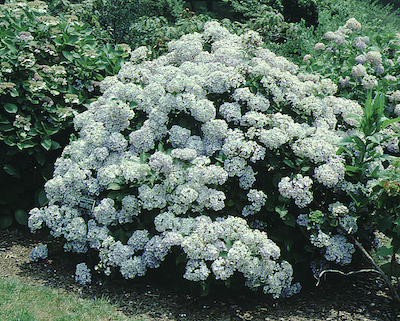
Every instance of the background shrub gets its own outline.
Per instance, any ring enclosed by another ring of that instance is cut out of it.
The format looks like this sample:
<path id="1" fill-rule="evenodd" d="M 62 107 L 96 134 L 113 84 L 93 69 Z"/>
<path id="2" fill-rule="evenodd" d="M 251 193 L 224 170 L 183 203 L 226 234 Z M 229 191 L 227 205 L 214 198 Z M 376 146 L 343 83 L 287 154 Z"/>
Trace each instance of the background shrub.
<path id="1" fill-rule="evenodd" d="M 152 47 L 157 45 L 158 37 L 152 42 L 148 41 L 155 38 L 152 33 L 167 26 L 172 28 L 177 20 L 182 18 L 184 14 L 184 1 L 180 0 L 164 0 L 160 1 L 144 0 L 101 0 L 95 1 L 91 0 L 83 1 L 56 1 L 48 1 L 49 6 L 54 13 L 65 13 L 77 15 L 81 19 L 94 27 L 96 35 L 102 40 L 116 44 L 121 43 L 129 44 L 133 48 L 140 46 L 143 41 L 143 32 L 146 27 L 147 42 Z M 139 19 L 145 21 L 140 24 Z M 139 27 L 134 25 L 139 22 Z M 159 30 L 156 34 L 160 34 Z"/>
<path id="2" fill-rule="evenodd" d="M 0 79 L 0 100 L 2 107 L 0 111 L 0 168 L 0 201 L 2 205 L 0 217 L 0 228 L 7 228 L 12 224 L 14 217 L 19 224 L 26 225 L 27 216 L 26 211 L 36 205 L 44 205 L 47 201 L 43 191 L 43 183 L 51 177 L 54 161 L 60 153 L 60 148 L 69 142 L 73 115 L 83 111 L 88 103 L 100 94 L 99 83 L 105 76 L 117 73 L 123 60 L 128 54 L 121 48 L 110 45 L 100 45 L 92 35 L 88 25 L 78 21 L 74 16 L 57 17 L 49 15 L 43 2 L 19 2 L 1 6 L 0 28 L 1 42 L 0 52 L 2 57 Z"/>

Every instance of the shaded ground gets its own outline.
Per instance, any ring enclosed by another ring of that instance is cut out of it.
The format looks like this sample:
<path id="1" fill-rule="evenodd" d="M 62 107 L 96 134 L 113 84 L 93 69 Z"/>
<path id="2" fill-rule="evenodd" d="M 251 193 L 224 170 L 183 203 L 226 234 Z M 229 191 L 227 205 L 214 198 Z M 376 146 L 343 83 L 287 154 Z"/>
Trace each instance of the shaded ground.
<path id="1" fill-rule="evenodd" d="M 240 295 L 223 288 L 214 291 L 207 297 L 197 297 L 188 293 L 177 292 L 172 286 L 164 285 L 162 281 L 155 282 L 154 278 L 142 278 L 129 282 L 111 281 L 94 276 L 91 286 L 81 287 L 76 284 L 73 277 L 77 260 L 73 254 L 65 254 L 61 249 L 50 252 L 49 258 L 39 263 L 30 263 L 29 258 L 30 250 L 45 240 L 45 235 L 33 235 L 26 231 L 0 231 L 0 278 L 16 278 L 28 284 L 39 284 L 75 293 L 81 297 L 90 298 L 106 296 L 127 316 L 139 316 L 148 321 L 152 320 L 201 321 L 205 320 L 220 321 L 239 321 L 243 320 L 264 321 L 280 320 L 295 321 L 328 320 L 375 320 L 380 321 L 399 320 L 400 307 L 391 297 L 388 290 L 380 280 L 373 275 L 362 274 L 345 277 L 331 274 L 320 287 L 311 287 L 292 298 L 283 300 L 273 300 L 266 296 L 246 292 Z"/>

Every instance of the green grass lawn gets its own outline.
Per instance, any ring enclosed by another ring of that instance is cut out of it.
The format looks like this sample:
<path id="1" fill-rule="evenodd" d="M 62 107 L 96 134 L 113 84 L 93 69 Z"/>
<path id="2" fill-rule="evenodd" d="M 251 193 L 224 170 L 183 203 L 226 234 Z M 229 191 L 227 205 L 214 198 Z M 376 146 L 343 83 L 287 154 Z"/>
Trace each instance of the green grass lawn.
<path id="1" fill-rule="evenodd" d="M 39 286 L 26 285 L 20 281 L 0 279 L 0 320 L 7 321 L 40 321 L 44 320 L 59 321 L 70 321 L 107 320 L 119 321 L 128 320 L 139 321 L 142 319 L 136 318 L 128 318 L 118 311 L 116 305 L 112 305 L 108 300 L 102 299 L 83 299 L 74 294 L 68 294 L 62 293 L 58 290 Z"/>

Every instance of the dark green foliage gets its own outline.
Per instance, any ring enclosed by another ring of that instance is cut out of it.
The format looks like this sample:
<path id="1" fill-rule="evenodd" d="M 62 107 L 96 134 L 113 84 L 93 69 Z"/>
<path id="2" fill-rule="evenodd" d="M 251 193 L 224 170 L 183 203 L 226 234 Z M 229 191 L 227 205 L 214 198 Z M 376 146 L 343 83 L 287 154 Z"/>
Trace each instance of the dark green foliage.
<path id="1" fill-rule="evenodd" d="M 229 5 L 237 15 L 238 18 L 247 17 L 245 18 L 254 16 L 254 14 L 258 9 L 258 7 L 262 7 L 267 6 L 272 10 L 276 10 L 281 13 L 284 9 L 282 1 L 278 0 L 263 0 L 259 1 L 255 0 L 221 0 L 224 2 L 229 4 Z"/>
<path id="2" fill-rule="evenodd" d="M 184 0 L 162 0 L 158 1 L 150 0 L 89 0 L 81 2 L 71 1 L 48 0 L 48 4 L 53 13 L 58 13 L 62 12 L 76 15 L 81 19 L 94 27 L 96 35 L 106 41 L 110 41 L 114 43 L 126 43 L 133 47 L 140 46 L 143 39 L 141 34 L 136 32 L 134 24 L 139 23 L 141 17 L 151 18 L 147 24 L 151 27 L 154 23 L 153 19 L 162 19 L 157 22 L 157 29 L 166 25 L 175 23 L 184 13 Z M 148 35 L 151 37 L 151 31 Z"/>
<path id="3" fill-rule="evenodd" d="M 2 14 L 0 30 L 1 39 L 0 52 L 2 58 L 0 74 L 0 157 L 0 228 L 8 228 L 14 220 L 19 224 L 26 225 L 27 212 L 34 206 L 43 206 L 47 201 L 43 191 L 44 182 L 52 176 L 54 162 L 61 152 L 61 147 L 67 145 L 72 131 L 72 116 L 76 113 L 85 110 L 85 105 L 100 94 L 98 83 L 106 76 L 116 74 L 127 54 L 122 49 L 107 45 L 100 46 L 91 34 L 88 25 L 76 21 L 49 16 L 42 4 L 34 2 L 32 6 L 36 9 L 5 5 L 0 8 Z"/>
<path id="4" fill-rule="evenodd" d="M 150 17 L 161 16 L 165 18 L 168 21 L 174 22 L 180 15 L 183 11 L 183 1 L 177 0 L 164 0 L 160 1 L 144 0 L 100 0 L 95 2 L 94 7 L 94 14 L 101 27 L 109 31 L 115 43 L 125 43 L 132 44 L 132 39 L 135 36 L 131 34 L 130 26 L 134 23 L 138 21 L 139 17 L 146 16 Z"/>
<path id="5" fill-rule="evenodd" d="M 282 0 L 283 8 L 284 6 L 283 12 L 286 21 L 291 22 L 300 22 L 303 18 L 306 22 L 307 26 L 311 25 L 316 26 L 318 23 L 318 9 L 317 4 L 315 0 Z"/>

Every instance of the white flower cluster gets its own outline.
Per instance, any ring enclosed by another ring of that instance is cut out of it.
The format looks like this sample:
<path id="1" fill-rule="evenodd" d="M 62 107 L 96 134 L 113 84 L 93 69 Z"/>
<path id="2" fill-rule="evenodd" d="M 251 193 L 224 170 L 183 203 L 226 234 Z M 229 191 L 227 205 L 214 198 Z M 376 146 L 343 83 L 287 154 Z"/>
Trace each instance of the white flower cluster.
<path id="1" fill-rule="evenodd" d="M 213 222 L 209 217 L 201 216 L 194 218 L 180 218 L 167 211 L 156 217 L 155 222 L 156 229 L 161 233 L 162 240 L 158 243 L 168 248 L 172 245 L 180 245 L 188 258 L 184 278 L 195 281 L 206 280 L 212 272 L 216 279 L 226 280 L 236 271 L 242 273 L 247 280 L 247 285 L 252 288 L 263 287 L 264 293 L 271 293 L 275 298 L 284 295 L 290 296 L 301 290 L 297 284 L 291 285 L 293 271 L 289 263 L 284 261 L 280 263 L 276 262 L 280 255 L 280 248 L 267 237 L 266 233 L 250 229 L 244 219 L 230 216 L 224 219 L 220 218 Z M 175 240 L 171 244 L 170 239 Z"/>
<path id="2" fill-rule="evenodd" d="M 79 137 L 67 146 L 55 164 L 53 178 L 46 183 L 45 189 L 49 202 L 47 206 L 31 210 L 28 225 L 33 233 L 45 224 L 54 237 L 64 237 L 66 250 L 84 253 L 90 248 L 99 252 L 99 267 L 109 274 L 111 268 L 118 268 L 125 279 L 144 275 L 148 268 L 158 268 L 173 246 L 181 246 L 189 259 L 184 277 L 191 280 L 206 280 L 212 272 L 217 279 L 227 280 L 236 270 L 243 274 L 251 287 L 265 286 L 264 292 L 285 296 L 298 290 L 298 285 L 292 286 L 292 271 L 289 262 L 278 263 L 279 248 L 260 231 L 249 229 L 245 220 L 231 217 L 211 221 L 207 213 L 224 211 L 228 183 L 235 182 L 241 190 L 245 190 L 250 204 L 241 209 L 243 216 L 257 214 L 267 202 L 267 195 L 259 189 L 260 182 L 255 169 L 268 164 L 268 155 L 284 145 L 298 158 L 307 158 L 317 166 L 313 175 L 317 181 L 329 188 L 343 186 L 343 163 L 336 155 L 336 142 L 347 134 L 335 129 L 338 121 L 343 118 L 350 127 L 355 125 L 348 114 L 362 114 L 361 106 L 353 102 L 333 97 L 337 89 L 333 82 L 315 75 L 297 74 L 298 66 L 262 47 L 259 37 L 251 31 L 240 36 L 231 34 L 215 21 L 206 23 L 204 33 L 186 35 L 168 45 L 169 53 L 151 61 L 145 59 L 149 53 L 142 47 L 135 50 L 116 76 L 106 78 L 101 84 L 103 95 L 73 120 Z M 284 177 L 279 184 L 279 191 L 284 197 L 291 198 L 300 209 L 313 201 L 312 178 L 298 174 L 294 179 Z M 157 216 L 154 223 L 159 234 L 152 235 L 146 230 L 135 231 L 125 245 L 113 237 L 111 231 L 121 224 L 144 223 L 144 218 L 150 211 Z M 291 116 L 270 110 L 281 104 L 292 108 Z M 246 84 L 257 81 L 258 93 Z M 226 103 L 212 97 L 229 95 Z M 211 51 L 204 51 L 205 44 L 211 44 Z"/>
<path id="3" fill-rule="evenodd" d="M 294 199 L 295 204 L 300 208 L 304 208 L 305 207 L 312 202 L 313 198 L 313 194 L 310 190 L 313 182 L 311 178 L 307 176 L 303 177 L 301 174 L 297 174 L 292 180 L 288 177 L 283 177 L 280 181 L 278 185 L 278 189 L 281 195 L 285 197 L 285 198 Z"/>
<path id="4" fill-rule="evenodd" d="M 295 141 L 292 146 L 292 149 L 295 155 L 308 157 L 312 162 L 316 164 L 329 162 L 331 159 L 336 157 L 336 153 L 338 149 L 337 144 L 341 138 L 338 133 L 323 126 L 316 129 L 314 133 L 302 139 Z"/>
<path id="5" fill-rule="evenodd" d="M 337 201 L 338 202 L 333 203 L 328 206 L 328 210 L 331 212 L 334 217 L 342 217 L 348 214 L 349 212 L 349 211 L 348 207 L 343 204 L 342 203 Z"/>
<path id="6" fill-rule="evenodd" d="M 355 251 L 354 245 L 347 242 L 345 235 L 338 234 L 330 236 L 319 229 L 318 235 L 311 234 L 310 240 L 313 245 L 319 248 L 325 248 L 324 256 L 326 260 L 335 262 L 340 265 L 346 265 L 350 263 L 352 259 L 352 255 Z"/>
<path id="7" fill-rule="evenodd" d="M 329 188 L 334 187 L 340 183 L 344 180 L 345 172 L 345 164 L 343 159 L 339 158 L 331 158 L 328 162 L 315 168 L 314 171 L 314 176 L 318 182 Z"/>
<path id="8" fill-rule="evenodd" d="M 251 203 L 250 205 L 247 205 L 243 207 L 242 211 L 242 215 L 246 217 L 246 216 L 251 215 L 258 213 L 265 204 L 266 202 L 267 197 L 264 193 L 264 192 L 259 190 L 251 189 L 247 195 L 248 199 Z"/>

